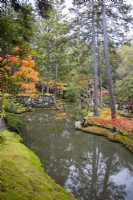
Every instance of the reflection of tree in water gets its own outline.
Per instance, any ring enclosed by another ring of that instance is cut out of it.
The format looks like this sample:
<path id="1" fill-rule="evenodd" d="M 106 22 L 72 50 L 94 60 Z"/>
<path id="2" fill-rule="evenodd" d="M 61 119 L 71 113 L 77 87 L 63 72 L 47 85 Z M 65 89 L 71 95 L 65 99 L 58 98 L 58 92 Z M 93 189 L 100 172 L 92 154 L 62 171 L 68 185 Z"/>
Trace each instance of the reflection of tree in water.
<path id="1" fill-rule="evenodd" d="M 26 142 L 31 146 L 37 146 L 37 154 L 40 158 L 43 164 L 45 169 L 52 178 L 56 180 L 56 182 L 65 187 L 78 199 L 83 200 L 121 200 L 125 199 L 126 195 L 125 189 L 126 185 L 118 184 L 111 177 L 114 176 L 127 167 L 129 170 L 129 176 L 132 176 L 131 171 L 133 172 L 133 165 L 127 157 L 127 151 L 124 150 L 122 151 L 119 150 L 119 145 L 113 143 L 111 144 L 108 140 L 92 135 L 83 134 L 74 131 L 73 124 L 70 119 L 64 119 L 55 121 L 56 112 L 49 112 L 40 112 L 29 115 L 28 113 L 24 119 L 26 125 L 27 135 Z"/>
<path id="2" fill-rule="evenodd" d="M 122 199 L 120 200 L 125 199 L 126 194 L 125 189 L 126 185 L 118 185 L 110 179 L 110 176 L 116 174 L 122 168 L 121 163 L 117 161 L 115 151 L 113 148 L 111 154 L 108 154 L 108 146 L 106 147 L 106 151 L 104 151 L 104 155 L 101 148 L 103 144 L 100 144 L 100 140 L 99 137 L 95 137 L 91 147 L 91 151 L 85 153 L 83 159 L 84 157 L 84 162 L 79 166 L 78 164 L 70 168 L 70 172 L 68 176 L 68 178 L 65 184 L 66 188 L 76 197 L 83 197 L 79 199 L 82 200 L 104 200 L 111 199 L 109 200 Z"/>

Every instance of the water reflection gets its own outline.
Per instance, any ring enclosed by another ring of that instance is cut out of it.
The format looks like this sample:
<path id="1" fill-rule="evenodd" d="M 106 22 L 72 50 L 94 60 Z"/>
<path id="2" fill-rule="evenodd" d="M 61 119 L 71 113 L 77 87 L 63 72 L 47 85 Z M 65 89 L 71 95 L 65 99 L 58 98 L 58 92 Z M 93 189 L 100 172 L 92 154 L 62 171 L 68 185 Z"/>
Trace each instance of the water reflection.
<path id="1" fill-rule="evenodd" d="M 34 150 L 40 158 L 43 164 L 45 169 L 50 176 L 58 183 L 66 188 L 70 192 L 79 200 L 132 200 L 133 194 L 133 155 L 127 150 L 120 145 L 110 142 L 106 138 L 93 135 L 74 130 L 74 121 L 68 117 L 63 119 L 56 120 L 57 111 L 37 111 L 39 112 L 21 115 L 25 124 L 24 131 L 24 135 L 23 135 L 25 144 Z"/>

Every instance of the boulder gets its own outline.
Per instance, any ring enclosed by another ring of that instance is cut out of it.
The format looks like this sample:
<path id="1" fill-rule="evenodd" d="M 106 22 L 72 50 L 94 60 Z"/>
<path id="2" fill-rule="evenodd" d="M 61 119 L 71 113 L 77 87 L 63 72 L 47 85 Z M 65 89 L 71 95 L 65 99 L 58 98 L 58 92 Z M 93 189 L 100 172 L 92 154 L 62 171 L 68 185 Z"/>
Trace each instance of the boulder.
<path id="1" fill-rule="evenodd" d="M 82 125 L 81 127 L 81 121 L 76 121 L 75 124 L 75 129 L 81 129 Z"/>

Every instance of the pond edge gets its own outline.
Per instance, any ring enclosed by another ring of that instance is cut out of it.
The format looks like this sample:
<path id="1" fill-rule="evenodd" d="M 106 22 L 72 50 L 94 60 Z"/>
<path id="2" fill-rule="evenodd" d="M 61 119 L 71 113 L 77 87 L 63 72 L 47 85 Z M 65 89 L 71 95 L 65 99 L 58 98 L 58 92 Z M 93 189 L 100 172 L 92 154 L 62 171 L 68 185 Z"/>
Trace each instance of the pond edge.
<path id="1" fill-rule="evenodd" d="M 131 152 L 133 153 L 133 141 L 131 141 L 131 139 L 121 135 L 108 129 L 96 126 L 97 125 L 91 125 L 93 126 L 82 127 L 78 127 L 78 130 L 80 130 L 84 132 L 97 135 L 102 136 L 104 136 L 109 140 L 113 142 L 117 142 L 123 144 L 124 146 L 125 147 Z"/>

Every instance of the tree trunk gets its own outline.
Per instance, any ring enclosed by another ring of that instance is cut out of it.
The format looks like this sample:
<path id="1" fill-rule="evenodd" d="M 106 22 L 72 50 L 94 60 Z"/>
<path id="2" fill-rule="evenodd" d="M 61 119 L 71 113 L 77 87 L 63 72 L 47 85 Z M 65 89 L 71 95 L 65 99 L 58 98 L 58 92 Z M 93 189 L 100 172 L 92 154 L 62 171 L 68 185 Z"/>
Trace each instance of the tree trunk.
<path id="1" fill-rule="evenodd" d="M 57 87 L 58 73 L 58 63 L 56 63 L 55 70 L 55 78 L 54 91 L 55 97 L 57 93 Z"/>
<path id="2" fill-rule="evenodd" d="M 0 100 L 0 118 L 2 118 L 2 109 L 4 98 L 4 93 L 5 92 L 1 91 L 2 96 Z"/>
<path id="3" fill-rule="evenodd" d="M 102 16 L 103 18 L 103 27 L 104 43 L 104 52 L 105 56 L 106 70 L 108 82 L 108 87 L 110 100 L 111 114 L 112 119 L 116 119 L 116 113 L 115 104 L 114 95 L 112 82 L 111 73 L 110 63 L 109 54 L 108 43 L 107 28 L 106 19 L 106 15 L 105 0 L 103 0 Z"/>
<path id="4" fill-rule="evenodd" d="M 41 91 L 43 95 L 44 92 L 44 87 L 42 77 L 40 77 L 41 85 Z"/>
<path id="5" fill-rule="evenodd" d="M 50 76 L 49 78 L 50 74 L 50 65 L 49 67 L 50 63 L 50 45 L 48 40 L 47 49 L 47 60 L 48 64 L 47 69 L 47 82 L 46 93 L 49 93 L 49 86 Z M 48 32 L 50 32 L 49 23 L 48 25 Z"/>
<path id="6" fill-rule="evenodd" d="M 102 73 L 100 65 L 99 67 L 99 71 L 100 85 L 100 107 L 102 110 L 103 106 L 103 100 L 102 87 Z"/>
<path id="7" fill-rule="evenodd" d="M 94 116 L 98 116 L 98 59 L 97 55 L 96 40 L 95 25 L 95 21 L 94 14 L 95 16 L 94 9 L 94 1 L 92 1 L 93 10 L 92 17 L 92 41 L 93 39 L 92 44 L 93 53 L 94 69 Z"/>

